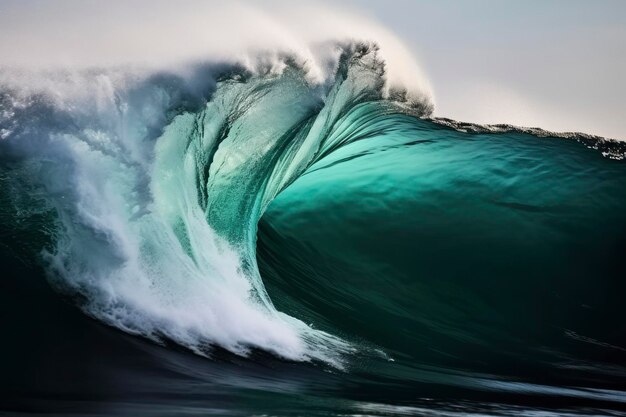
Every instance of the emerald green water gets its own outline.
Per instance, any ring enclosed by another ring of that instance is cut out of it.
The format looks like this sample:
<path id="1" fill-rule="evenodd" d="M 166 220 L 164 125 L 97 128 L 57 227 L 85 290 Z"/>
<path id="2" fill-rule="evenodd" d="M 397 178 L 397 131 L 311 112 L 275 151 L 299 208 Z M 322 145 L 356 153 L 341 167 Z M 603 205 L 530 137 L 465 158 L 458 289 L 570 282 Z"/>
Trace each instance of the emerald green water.
<path id="1" fill-rule="evenodd" d="M 394 362 L 382 360 L 374 365 L 366 361 L 365 369 L 393 386 L 407 386 L 414 382 L 439 382 L 507 390 L 507 381 L 527 381 L 558 386 L 591 386 L 619 388 L 623 382 L 621 373 L 607 373 L 607 369 L 623 360 L 624 325 L 619 318 L 623 316 L 624 270 L 622 259 L 626 248 L 626 173 L 622 162 L 608 160 L 575 142 L 516 133 L 496 134 L 465 134 L 401 115 L 386 119 L 388 129 L 342 148 L 312 167 L 274 201 L 261 221 L 258 258 L 270 294 L 279 308 L 336 333 L 366 341 L 383 350 Z M 467 373 L 480 379 L 499 375 L 492 383 L 465 379 Z"/>

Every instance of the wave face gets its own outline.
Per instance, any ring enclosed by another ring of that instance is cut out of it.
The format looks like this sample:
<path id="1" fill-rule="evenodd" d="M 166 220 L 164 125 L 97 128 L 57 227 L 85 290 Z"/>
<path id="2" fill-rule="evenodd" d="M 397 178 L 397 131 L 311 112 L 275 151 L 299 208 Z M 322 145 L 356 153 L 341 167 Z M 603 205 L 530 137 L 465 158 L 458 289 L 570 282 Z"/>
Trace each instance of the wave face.
<path id="1" fill-rule="evenodd" d="M 330 410 L 377 415 L 418 414 L 431 407 L 428 397 L 443 401 L 490 401 L 489 411 L 517 413 L 526 401 L 537 407 L 568 404 L 606 409 L 623 407 L 626 340 L 622 323 L 624 284 L 622 255 L 626 249 L 626 170 L 622 144 L 584 135 L 556 135 L 512 128 L 475 127 L 427 118 L 433 108 L 427 96 L 386 86 L 384 65 L 374 44 L 344 45 L 329 63 L 331 78 L 314 82 L 296 57 L 286 55 L 273 62 L 261 60 L 253 70 L 230 64 L 198 65 L 183 76 L 169 73 L 135 74 L 119 71 L 56 72 L 18 86 L 5 82 L 0 95 L 0 132 L 2 255 L 8 265 L 38 262 L 30 273 L 38 280 L 43 270 L 51 283 L 90 316 L 125 331 L 165 344 L 175 343 L 204 356 L 231 354 L 251 358 L 248 363 L 274 361 L 263 352 L 291 362 L 310 362 L 325 375 L 306 376 L 332 388 L 301 388 L 310 398 L 309 411 L 319 410 L 318 395 L 336 399 Z M 161 360 L 158 366 L 195 378 L 205 378 L 177 360 Z M 255 377 L 247 375 L 230 384 L 246 391 Z M 276 392 L 259 383 L 253 389 Z M 458 403 L 445 412 L 458 412 Z"/>

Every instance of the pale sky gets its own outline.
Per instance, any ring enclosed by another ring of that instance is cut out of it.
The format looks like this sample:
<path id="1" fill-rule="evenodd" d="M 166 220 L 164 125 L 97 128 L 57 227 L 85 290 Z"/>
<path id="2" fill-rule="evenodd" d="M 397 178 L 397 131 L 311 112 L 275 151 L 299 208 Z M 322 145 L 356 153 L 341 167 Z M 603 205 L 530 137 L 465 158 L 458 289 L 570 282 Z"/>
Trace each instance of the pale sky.
<path id="1" fill-rule="evenodd" d="M 376 0 L 351 0 L 345 2 L 380 22 L 401 38 L 418 57 L 418 61 L 431 82 L 436 101 L 436 114 L 464 121 L 519 124 L 561 131 L 581 131 L 626 140 L 626 0 L 439 0 L 435 1 L 417 0 L 380 1 Z"/>
<path id="2" fill-rule="evenodd" d="M 49 65 L 81 62 L 101 65 L 140 55 L 144 59 L 173 60 L 193 55 L 225 54 L 246 48 L 288 48 L 307 52 L 306 43 L 339 36 L 372 37 L 391 52 L 388 58 L 400 57 L 392 67 L 399 68 L 404 82 L 428 80 L 435 99 L 436 115 L 480 123 L 508 123 L 560 131 L 579 131 L 626 140 L 626 0 L 346 0 L 340 1 L 320 0 L 299 1 L 263 0 L 233 3 L 205 0 L 124 0 L 0 0 L 0 64 Z M 416 61 L 407 64 L 407 51 Z"/>

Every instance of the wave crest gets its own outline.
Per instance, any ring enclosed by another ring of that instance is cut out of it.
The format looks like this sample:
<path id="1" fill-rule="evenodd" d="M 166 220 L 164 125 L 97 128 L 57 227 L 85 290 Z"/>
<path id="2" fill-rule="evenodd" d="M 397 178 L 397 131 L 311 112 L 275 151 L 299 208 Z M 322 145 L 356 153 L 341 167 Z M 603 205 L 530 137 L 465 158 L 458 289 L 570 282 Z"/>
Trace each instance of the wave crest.
<path id="1" fill-rule="evenodd" d="M 74 73 L 57 72 L 47 79 L 3 88 L 3 147 L 29 162 L 25 175 L 44 189 L 46 204 L 57 213 L 55 247 L 45 255 L 53 282 L 62 290 L 79 297 L 79 303 L 88 314 L 128 332 L 159 340 L 167 338 L 205 355 L 215 344 L 243 356 L 256 347 L 292 360 L 319 360 L 342 367 L 342 355 L 355 349 L 349 343 L 276 310 L 266 292 L 256 264 L 255 246 L 257 222 L 270 202 L 312 164 L 345 144 L 359 139 L 359 123 L 394 111 L 426 116 L 432 107 L 427 97 L 387 88 L 386 67 L 374 43 L 353 43 L 332 47 L 340 52 L 333 66 L 333 77 L 318 83 L 312 80 L 305 61 L 291 54 L 259 59 L 255 66 L 219 64 L 197 66 L 186 76 L 162 73 L 140 76 L 136 73 L 92 71 Z"/>

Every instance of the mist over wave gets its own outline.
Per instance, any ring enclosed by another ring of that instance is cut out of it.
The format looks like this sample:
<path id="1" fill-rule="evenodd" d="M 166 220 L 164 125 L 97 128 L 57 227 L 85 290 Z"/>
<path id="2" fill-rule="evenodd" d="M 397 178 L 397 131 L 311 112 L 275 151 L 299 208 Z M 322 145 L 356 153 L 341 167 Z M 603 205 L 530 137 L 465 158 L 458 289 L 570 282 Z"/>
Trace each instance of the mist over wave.
<path id="1" fill-rule="evenodd" d="M 35 12 L 25 5 L 12 5 L 0 17 L 2 67 L 30 70 L 105 68 L 133 67 L 137 71 L 165 70 L 185 73 L 189 63 L 206 62 L 227 62 L 243 64 L 250 70 L 258 65 L 260 53 L 267 65 L 282 66 L 280 56 L 286 53 L 296 56 L 307 64 L 307 76 L 316 83 L 332 77 L 332 67 L 328 67 L 328 60 L 336 61 L 338 52 L 328 47 L 328 43 L 374 40 L 382 49 L 381 56 L 387 63 L 388 87 L 402 87 L 423 95 L 432 95 L 428 81 L 406 46 L 387 29 L 349 9 L 323 4 L 313 6 L 280 1 L 270 2 L 262 9 L 246 2 L 221 3 L 209 1 L 185 0 L 175 5 L 163 0 L 152 1 L 116 2 L 109 6 L 95 1 L 68 0 L 60 4 L 41 2 Z"/>

